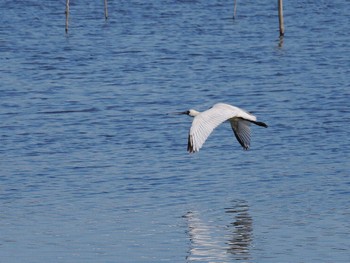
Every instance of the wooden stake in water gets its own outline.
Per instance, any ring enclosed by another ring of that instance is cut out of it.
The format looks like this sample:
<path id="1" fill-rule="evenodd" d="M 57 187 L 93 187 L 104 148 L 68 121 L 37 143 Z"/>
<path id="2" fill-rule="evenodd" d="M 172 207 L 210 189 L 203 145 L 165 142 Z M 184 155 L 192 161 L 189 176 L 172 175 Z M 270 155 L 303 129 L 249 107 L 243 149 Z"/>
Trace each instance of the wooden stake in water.
<path id="1" fill-rule="evenodd" d="M 104 0 L 104 7 L 105 19 L 109 18 L 108 17 L 108 13 L 107 0 Z"/>
<path id="2" fill-rule="evenodd" d="M 284 37 L 284 28 L 283 11 L 283 0 L 278 0 L 278 7 L 279 23 L 279 28 L 281 38 L 283 35 Z"/>
<path id="3" fill-rule="evenodd" d="M 236 17 L 237 1 L 238 0 L 234 0 L 234 10 L 233 19 L 237 18 Z"/>
<path id="4" fill-rule="evenodd" d="M 69 0 L 66 0 L 66 8 L 65 12 L 66 16 L 65 31 L 67 34 L 68 32 L 68 27 L 69 13 Z"/>

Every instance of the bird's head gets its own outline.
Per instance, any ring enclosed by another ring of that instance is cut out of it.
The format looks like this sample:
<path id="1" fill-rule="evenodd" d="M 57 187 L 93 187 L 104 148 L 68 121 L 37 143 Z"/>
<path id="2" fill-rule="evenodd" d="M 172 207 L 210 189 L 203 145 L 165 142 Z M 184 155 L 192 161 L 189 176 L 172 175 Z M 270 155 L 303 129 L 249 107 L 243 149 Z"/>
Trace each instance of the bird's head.
<path id="1" fill-rule="evenodd" d="M 193 109 L 191 109 L 185 112 L 187 113 L 184 113 L 190 116 L 193 117 L 197 116 L 200 112 L 197 111 Z"/>
<path id="2" fill-rule="evenodd" d="M 197 115 L 201 113 L 193 109 L 191 109 L 186 111 L 181 112 L 177 112 L 171 113 L 169 114 L 183 115 L 187 115 L 193 117 L 197 116 Z"/>
<path id="3" fill-rule="evenodd" d="M 174 113 L 176 114 L 182 115 L 181 114 L 187 115 L 193 117 L 197 116 L 199 113 L 199 112 L 193 109 L 188 110 L 183 112 Z"/>

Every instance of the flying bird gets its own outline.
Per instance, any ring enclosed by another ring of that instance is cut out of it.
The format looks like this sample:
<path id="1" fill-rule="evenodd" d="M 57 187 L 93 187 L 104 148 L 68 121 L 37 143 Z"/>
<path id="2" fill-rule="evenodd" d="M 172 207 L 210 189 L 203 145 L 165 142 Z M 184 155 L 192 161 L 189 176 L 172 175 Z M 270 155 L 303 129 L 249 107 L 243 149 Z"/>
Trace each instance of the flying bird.
<path id="1" fill-rule="evenodd" d="M 230 122 L 233 131 L 236 138 L 243 148 L 246 150 L 250 147 L 250 123 L 267 128 L 267 124 L 263 122 L 258 122 L 256 117 L 250 113 L 239 108 L 225 103 L 218 103 L 209 109 L 203 112 L 199 112 L 193 109 L 187 111 L 176 113 L 177 114 L 185 114 L 194 117 L 189 133 L 187 151 L 190 153 L 198 152 L 214 129 L 222 123 L 226 121 Z"/>

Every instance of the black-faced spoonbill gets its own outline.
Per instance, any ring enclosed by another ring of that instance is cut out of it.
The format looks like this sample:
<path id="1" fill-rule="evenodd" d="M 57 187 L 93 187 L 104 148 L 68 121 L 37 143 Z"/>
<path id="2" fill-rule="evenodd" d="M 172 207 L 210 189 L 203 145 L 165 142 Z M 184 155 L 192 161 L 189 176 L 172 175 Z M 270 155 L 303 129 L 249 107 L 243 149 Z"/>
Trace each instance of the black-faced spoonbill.
<path id="1" fill-rule="evenodd" d="M 203 112 L 199 112 L 195 110 L 191 109 L 187 111 L 178 113 L 176 114 L 185 114 L 194 117 L 189 133 L 187 150 L 191 153 L 198 152 L 214 129 L 222 123 L 226 121 L 230 122 L 232 128 L 236 138 L 243 148 L 246 150 L 250 147 L 250 124 L 252 123 L 267 128 L 266 124 L 262 122 L 258 122 L 255 116 L 237 107 L 223 103 L 218 103 L 209 109 Z"/>

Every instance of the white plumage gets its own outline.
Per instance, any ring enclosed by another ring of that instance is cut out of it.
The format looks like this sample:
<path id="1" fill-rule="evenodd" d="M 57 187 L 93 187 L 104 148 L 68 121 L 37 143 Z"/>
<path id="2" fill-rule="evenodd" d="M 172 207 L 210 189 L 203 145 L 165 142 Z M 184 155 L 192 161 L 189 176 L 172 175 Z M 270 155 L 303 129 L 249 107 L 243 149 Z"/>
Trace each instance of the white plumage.
<path id="1" fill-rule="evenodd" d="M 250 124 L 253 123 L 259 126 L 266 127 L 268 126 L 262 122 L 257 122 L 255 116 L 237 107 L 228 104 L 222 103 L 217 103 L 211 108 L 203 112 L 199 112 L 192 109 L 185 112 L 178 113 L 180 114 L 186 114 L 190 116 L 194 117 L 190 130 L 188 138 L 188 145 L 187 150 L 191 153 L 198 152 L 214 129 L 222 123 L 228 120 L 238 141 L 246 151 L 250 146 Z"/>

